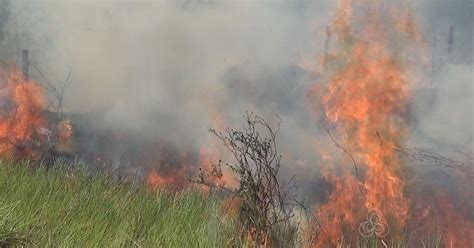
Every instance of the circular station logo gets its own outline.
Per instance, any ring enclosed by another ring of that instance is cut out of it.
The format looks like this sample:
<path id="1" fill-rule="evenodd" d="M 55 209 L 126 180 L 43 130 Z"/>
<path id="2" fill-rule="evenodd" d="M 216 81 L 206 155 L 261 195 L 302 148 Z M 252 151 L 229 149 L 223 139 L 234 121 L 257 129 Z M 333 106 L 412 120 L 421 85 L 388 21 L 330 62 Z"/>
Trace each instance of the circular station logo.
<path id="1" fill-rule="evenodd" d="M 368 212 L 366 220 L 359 226 L 359 232 L 362 236 L 366 237 L 370 237 L 374 235 L 378 237 L 383 237 L 387 236 L 390 230 L 390 229 L 387 223 L 383 220 L 381 211 L 377 209 L 372 209 Z"/>

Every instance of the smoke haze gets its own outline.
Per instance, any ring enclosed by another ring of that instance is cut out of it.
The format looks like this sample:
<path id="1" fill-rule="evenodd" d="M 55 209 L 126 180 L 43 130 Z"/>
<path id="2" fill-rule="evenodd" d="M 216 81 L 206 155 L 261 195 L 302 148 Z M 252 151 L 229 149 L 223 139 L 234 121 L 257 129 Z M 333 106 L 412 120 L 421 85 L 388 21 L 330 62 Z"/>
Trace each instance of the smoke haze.
<path id="1" fill-rule="evenodd" d="M 249 110 L 275 121 L 277 113 L 282 119 L 280 144 L 283 155 L 289 158 L 290 166 L 299 166 L 314 171 L 317 165 L 314 142 L 318 139 L 327 139 L 326 134 L 318 129 L 317 121 L 311 117 L 305 102 L 309 87 L 320 78 L 317 72 L 317 65 L 323 54 L 326 26 L 333 15 L 335 0 L 314 1 L 156 1 L 3 1 L 0 20 L 3 36 L 1 57 L 6 60 L 18 59 L 21 49 L 29 49 L 33 61 L 53 83 L 59 86 L 71 69 L 72 83 L 65 95 L 65 111 L 71 113 L 96 113 L 90 121 L 97 129 L 118 130 L 131 134 L 119 142 L 151 144 L 164 142 L 196 151 L 210 139 L 207 129 L 212 127 L 213 111 L 219 112 L 227 125 L 239 125 L 243 112 Z M 444 64 L 433 79 L 429 76 L 414 85 L 414 89 L 429 92 L 414 94 L 412 134 L 411 144 L 436 150 L 473 154 L 473 57 L 472 1 L 424 1 L 414 3 L 415 16 L 420 19 L 428 49 L 436 54 L 435 63 Z M 455 27 L 454 53 L 447 53 L 447 32 L 450 24 Z M 422 69 L 430 72 L 430 62 Z M 33 78 L 41 78 L 32 68 Z M 432 99 L 433 103 L 426 106 L 425 99 Z M 437 36 L 437 44 L 431 41 Z"/>

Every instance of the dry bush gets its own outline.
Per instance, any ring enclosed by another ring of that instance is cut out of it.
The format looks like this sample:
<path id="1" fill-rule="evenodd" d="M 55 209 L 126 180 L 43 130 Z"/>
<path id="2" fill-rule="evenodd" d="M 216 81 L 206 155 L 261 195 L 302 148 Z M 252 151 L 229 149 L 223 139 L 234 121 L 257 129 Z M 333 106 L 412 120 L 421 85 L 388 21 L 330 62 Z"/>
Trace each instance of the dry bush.
<path id="1" fill-rule="evenodd" d="M 284 185 L 278 180 L 281 158 L 278 152 L 276 140 L 280 122 L 274 130 L 263 118 L 247 113 L 244 117 L 245 123 L 240 130 L 228 128 L 222 133 L 211 128 L 210 132 L 217 136 L 228 151 L 232 154 L 235 163 L 225 163 L 221 161 L 213 166 L 212 171 L 208 172 L 202 171 L 193 181 L 210 187 L 224 190 L 230 193 L 233 197 L 238 198 L 240 203 L 238 217 L 239 228 L 242 239 L 256 246 L 286 247 L 295 245 L 297 226 L 291 222 L 296 201 L 292 200 L 290 194 L 290 188 L 295 185 L 292 179 Z M 234 172 L 239 183 L 239 187 L 235 189 L 230 189 L 213 183 L 213 178 L 222 176 L 222 166 L 227 166 Z"/>

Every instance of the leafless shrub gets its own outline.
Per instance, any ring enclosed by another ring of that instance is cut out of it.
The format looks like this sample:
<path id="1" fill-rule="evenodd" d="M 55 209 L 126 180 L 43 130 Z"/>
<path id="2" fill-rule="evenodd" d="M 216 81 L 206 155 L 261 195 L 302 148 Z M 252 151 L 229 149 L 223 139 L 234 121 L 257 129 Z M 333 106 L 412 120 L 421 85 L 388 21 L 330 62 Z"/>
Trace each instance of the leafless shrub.
<path id="1" fill-rule="evenodd" d="M 285 185 L 281 185 L 278 175 L 281 164 L 281 157 L 278 153 L 277 144 L 277 135 L 280 125 L 280 120 L 275 130 L 261 117 L 247 113 L 244 117 L 245 123 L 241 130 L 227 128 L 224 133 L 210 128 L 211 133 L 218 137 L 226 148 L 233 156 L 235 163 L 230 164 L 219 161 L 209 173 L 201 170 L 194 182 L 214 188 L 225 190 L 240 200 L 240 205 L 238 217 L 242 239 L 248 240 L 257 246 L 282 246 L 286 247 L 295 245 L 297 227 L 291 221 L 296 201 L 292 200 L 290 194 L 290 189 L 294 184 L 293 178 Z M 227 166 L 235 173 L 239 183 L 239 188 L 231 189 L 215 184 L 213 178 L 222 178 L 222 166 Z"/>
<path id="2" fill-rule="evenodd" d="M 68 70 L 68 73 L 65 79 L 57 84 L 51 83 L 40 68 L 37 62 L 33 62 L 32 66 L 39 74 L 42 80 L 41 86 L 43 86 L 45 90 L 49 93 L 50 97 L 48 97 L 49 105 L 52 110 L 57 116 L 59 120 L 63 120 L 63 108 L 64 96 L 66 89 L 70 86 L 72 82 L 71 77 L 71 69 Z M 60 84 L 60 87 L 55 86 Z"/>

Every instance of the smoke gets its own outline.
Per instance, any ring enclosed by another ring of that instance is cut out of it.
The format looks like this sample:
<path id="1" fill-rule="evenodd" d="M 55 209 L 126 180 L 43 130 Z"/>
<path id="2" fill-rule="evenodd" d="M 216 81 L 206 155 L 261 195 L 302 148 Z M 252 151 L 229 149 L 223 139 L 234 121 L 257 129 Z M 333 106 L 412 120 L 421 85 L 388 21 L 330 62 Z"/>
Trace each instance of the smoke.
<path id="1" fill-rule="evenodd" d="M 312 29 L 309 12 L 316 10 L 313 14 L 322 13 L 324 3 L 307 10 L 308 3 L 279 2 L 201 1 L 178 1 L 173 2 L 145 1 L 133 3 L 128 1 L 55 1 L 34 2 L 15 1 L 10 3 L 10 18 L 6 28 L 10 31 L 13 51 L 28 48 L 34 59 L 51 81 L 59 85 L 70 68 L 73 82 L 65 97 L 65 109 L 71 113 L 103 111 L 105 124 L 142 132 L 174 142 L 199 142 L 210 126 L 208 108 L 210 103 L 224 109 L 234 108 L 238 117 L 244 110 L 227 101 L 228 106 L 221 106 L 226 98 L 235 95 L 221 80 L 226 71 L 233 66 L 246 63 L 254 65 L 272 65 L 298 63 L 301 54 L 306 54 L 312 42 Z"/>
<path id="2" fill-rule="evenodd" d="M 314 143 L 326 140 L 329 147 L 332 143 L 307 109 L 306 96 L 311 85 L 322 78 L 317 74 L 317 64 L 323 53 L 326 26 L 333 15 L 335 0 L 313 1 L 219 1 L 215 0 L 189 1 L 85 1 L 73 0 L 51 1 L 6 1 L 0 8 L 2 37 L 0 59 L 18 59 L 22 49 L 29 49 L 33 61 L 51 82 L 59 86 L 70 70 L 72 83 L 66 92 L 64 106 L 66 112 L 80 117 L 82 123 L 75 123 L 80 127 L 84 143 L 80 149 L 91 151 L 107 146 L 109 156 L 118 159 L 126 152 L 131 158 L 141 151 L 152 153 L 164 144 L 196 151 L 212 138 L 206 130 L 212 126 L 214 112 L 218 112 L 227 125 L 240 127 L 241 117 L 245 110 L 253 111 L 276 123 L 276 113 L 282 118 L 280 146 L 286 159 L 288 173 L 295 173 L 294 167 L 303 168 L 296 172 L 311 179 L 317 173 L 319 160 Z M 441 151 L 447 147 L 472 154 L 473 144 L 472 37 L 472 13 L 467 6 L 472 6 L 472 1 L 461 0 L 445 2 L 424 0 L 414 3 L 414 14 L 421 21 L 425 40 L 430 50 L 434 33 L 437 37 L 436 60 L 451 58 L 434 78 L 433 86 L 429 75 L 415 85 L 412 112 L 412 145 L 426 147 Z M 447 54 L 447 33 L 450 24 L 455 27 L 455 54 Z M 430 75 L 430 62 L 422 68 Z M 32 68 L 33 78 L 41 78 Z M 426 104 L 432 97 L 435 104 Z M 103 141 L 105 135 L 110 141 Z"/>
<path id="3" fill-rule="evenodd" d="M 429 61 L 425 66 L 425 77 L 415 86 L 419 89 L 414 96 L 414 105 L 416 121 L 412 127 L 413 136 L 412 141 L 415 145 L 426 147 L 442 153 L 449 153 L 461 159 L 472 158 L 474 153 L 474 112 L 472 107 L 474 103 L 474 90 L 472 82 L 474 81 L 473 59 L 474 53 L 474 30 L 471 24 L 474 19 L 473 11 L 474 1 L 470 0 L 458 0 L 454 1 L 419 1 L 414 7 L 417 11 L 424 29 L 425 38 L 427 46 L 430 50 Z M 454 29 L 450 52 L 449 45 L 449 27 Z"/>

